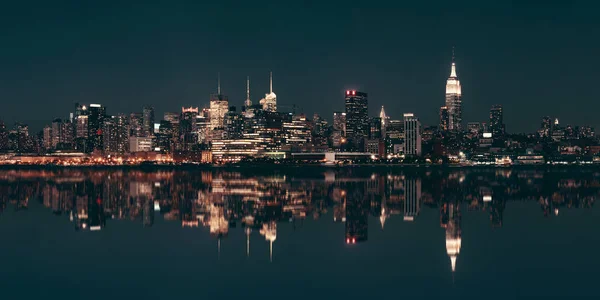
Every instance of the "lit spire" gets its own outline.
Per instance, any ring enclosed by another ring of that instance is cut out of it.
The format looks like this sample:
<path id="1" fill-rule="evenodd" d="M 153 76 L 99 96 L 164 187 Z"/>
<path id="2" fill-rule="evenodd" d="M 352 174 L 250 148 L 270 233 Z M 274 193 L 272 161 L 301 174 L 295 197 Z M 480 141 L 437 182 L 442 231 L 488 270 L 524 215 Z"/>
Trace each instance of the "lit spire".
<path id="1" fill-rule="evenodd" d="M 217 94 L 220 95 L 221 95 L 221 91 L 220 78 L 220 71 L 218 74 L 218 89 Z"/>
<path id="2" fill-rule="evenodd" d="M 387 118 L 385 117 L 387 117 L 384 109 L 384 105 L 383 107 L 382 105 L 380 113 L 380 118 L 383 120 Z"/>
<path id="3" fill-rule="evenodd" d="M 454 271 L 455 273 L 456 267 L 457 256 L 455 255 L 451 256 L 450 255 L 451 263 L 451 267 L 453 273 Z"/>
<path id="4" fill-rule="evenodd" d="M 248 75 L 247 78 L 247 98 L 245 102 L 245 106 L 249 107 L 250 105 L 251 107 L 252 103 L 250 97 L 250 79 Z"/>
<path id="5" fill-rule="evenodd" d="M 452 78 L 456 78 L 457 76 L 456 71 L 455 54 L 455 50 L 453 46 L 452 51 L 452 62 L 451 73 L 450 77 Z"/>
<path id="6" fill-rule="evenodd" d="M 273 260 L 273 242 L 271 239 L 270 244 L 270 262 L 274 261 Z"/>
<path id="7" fill-rule="evenodd" d="M 270 72 L 270 93 L 273 93 L 273 79 L 272 72 Z"/>
<path id="8" fill-rule="evenodd" d="M 247 257 L 249 257 L 250 251 L 250 236 L 251 230 L 248 226 L 245 231 L 247 238 L 246 249 L 246 253 Z"/>

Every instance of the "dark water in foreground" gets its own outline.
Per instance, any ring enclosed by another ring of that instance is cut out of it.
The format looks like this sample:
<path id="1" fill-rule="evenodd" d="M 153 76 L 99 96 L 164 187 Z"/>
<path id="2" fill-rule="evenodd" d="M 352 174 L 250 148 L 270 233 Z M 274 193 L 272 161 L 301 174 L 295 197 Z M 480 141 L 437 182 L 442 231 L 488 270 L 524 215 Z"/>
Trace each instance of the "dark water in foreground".
<path id="1" fill-rule="evenodd" d="M 421 297 L 455 299 L 463 298 L 502 299 L 557 296 L 564 299 L 578 296 L 599 297 L 600 213 L 596 201 L 600 193 L 600 173 L 593 170 L 546 171 L 526 169 L 401 171 L 374 173 L 364 169 L 335 171 L 290 171 L 267 174 L 263 172 L 195 171 L 38 170 L 0 171 L 0 286 L 3 299 L 199 299 L 203 298 L 294 299 L 356 299 Z"/>

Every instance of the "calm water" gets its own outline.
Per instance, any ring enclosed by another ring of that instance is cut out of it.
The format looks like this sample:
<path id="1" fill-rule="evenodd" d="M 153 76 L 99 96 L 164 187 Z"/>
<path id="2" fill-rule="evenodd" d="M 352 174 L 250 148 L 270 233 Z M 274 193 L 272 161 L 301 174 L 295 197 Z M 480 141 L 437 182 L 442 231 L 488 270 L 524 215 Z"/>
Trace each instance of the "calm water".
<path id="1" fill-rule="evenodd" d="M 598 287 L 600 260 L 600 212 L 595 202 L 600 194 L 600 171 L 575 169 L 549 171 L 524 169 L 397 171 L 373 172 L 366 169 L 334 171 L 300 170 L 267 173 L 254 171 L 190 171 L 44 170 L 0 171 L 0 286 L 5 299 L 49 298 L 54 299 L 197 299 L 210 297 L 262 299 L 355 299 L 419 297 L 456 299 L 475 296 L 488 298 L 600 296 Z"/>

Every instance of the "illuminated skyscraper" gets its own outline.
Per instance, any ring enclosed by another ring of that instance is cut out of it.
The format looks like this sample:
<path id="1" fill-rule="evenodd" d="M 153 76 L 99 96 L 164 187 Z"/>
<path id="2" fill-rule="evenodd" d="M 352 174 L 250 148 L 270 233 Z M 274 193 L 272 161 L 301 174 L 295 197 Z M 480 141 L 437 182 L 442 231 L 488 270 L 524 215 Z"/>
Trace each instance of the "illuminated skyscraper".
<path id="1" fill-rule="evenodd" d="M 503 122 L 503 110 L 501 105 L 493 105 L 491 109 L 490 110 L 490 119 L 489 128 L 492 134 L 492 138 L 497 138 L 503 136 L 505 132 L 505 126 Z"/>
<path id="2" fill-rule="evenodd" d="M 266 93 L 264 98 L 259 101 L 263 108 L 263 110 L 271 112 L 276 112 L 277 110 L 277 99 L 276 95 L 273 91 L 273 80 L 272 71 L 270 74 L 270 91 L 267 95 Z"/>
<path id="3" fill-rule="evenodd" d="M 104 152 L 114 154 L 123 154 L 128 152 L 129 144 L 129 137 L 128 122 L 129 118 L 125 114 L 121 114 L 105 119 L 103 132 L 104 136 Z"/>
<path id="4" fill-rule="evenodd" d="M 87 148 L 88 151 L 99 150 L 103 150 L 103 131 L 104 121 L 106 113 L 106 108 L 99 104 L 90 104 L 88 111 L 89 111 L 88 118 L 88 142 L 89 146 Z"/>
<path id="5" fill-rule="evenodd" d="M 340 131 L 343 137 L 344 135 L 345 137 L 346 129 L 346 113 L 342 112 L 334 112 L 333 117 L 333 130 L 336 131 Z"/>
<path id="6" fill-rule="evenodd" d="M 404 153 L 406 155 L 417 156 L 421 156 L 421 135 L 420 122 L 418 118 L 411 113 L 405 113 L 404 116 Z"/>
<path id="7" fill-rule="evenodd" d="M 225 116 L 229 110 L 228 97 L 221 94 L 220 76 L 218 80 L 218 85 L 217 94 L 212 94 L 210 100 L 210 130 L 220 129 L 224 128 L 224 120 Z"/>
<path id="8" fill-rule="evenodd" d="M 142 131 L 144 136 L 152 136 L 154 133 L 154 107 L 148 106 L 144 106 L 142 116 L 143 114 L 142 127 Z"/>
<path id="9" fill-rule="evenodd" d="M 52 127 L 48 125 L 44 127 L 43 132 L 43 148 L 47 150 L 49 149 L 53 149 L 52 129 Z"/>
<path id="10" fill-rule="evenodd" d="M 439 126 L 440 131 L 444 131 L 442 132 L 448 131 L 449 127 L 449 112 L 447 107 L 446 106 L 442 106 L 440 109 L 440 128 Z"/>
<path id="11" fill-rule="evenodd" d="M 362 145 L 363 141 L 368 135 L 369 128 L 368 107 L 368 98 L 367 93 L 360 92 L 353 90 L 352 91 L 348 90 L 345 94 L 346 129 L 346 135 L 353 150 L 362 150 Z"/>
<path id="12" fill-rule="evenodd" d="M 445 105 L 448 111 L 448 131 L 462 131 L 462 100 L 461 85 L 456 72 L 456 67 L 454 55 L 454 50 L 453 52 L 451 70 L 450 76 L 447 80 L 446 88 Z"/>

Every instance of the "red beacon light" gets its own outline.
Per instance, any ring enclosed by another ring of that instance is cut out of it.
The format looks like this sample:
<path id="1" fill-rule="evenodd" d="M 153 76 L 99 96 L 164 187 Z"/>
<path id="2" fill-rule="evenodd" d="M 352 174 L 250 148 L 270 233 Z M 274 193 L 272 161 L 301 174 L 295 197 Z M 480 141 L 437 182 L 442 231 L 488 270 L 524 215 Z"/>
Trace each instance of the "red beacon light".
<path id="1" fill-rule="evenodd" d="M 352 95 L 355 95 L 356 91 L 352 91 Z"/>

